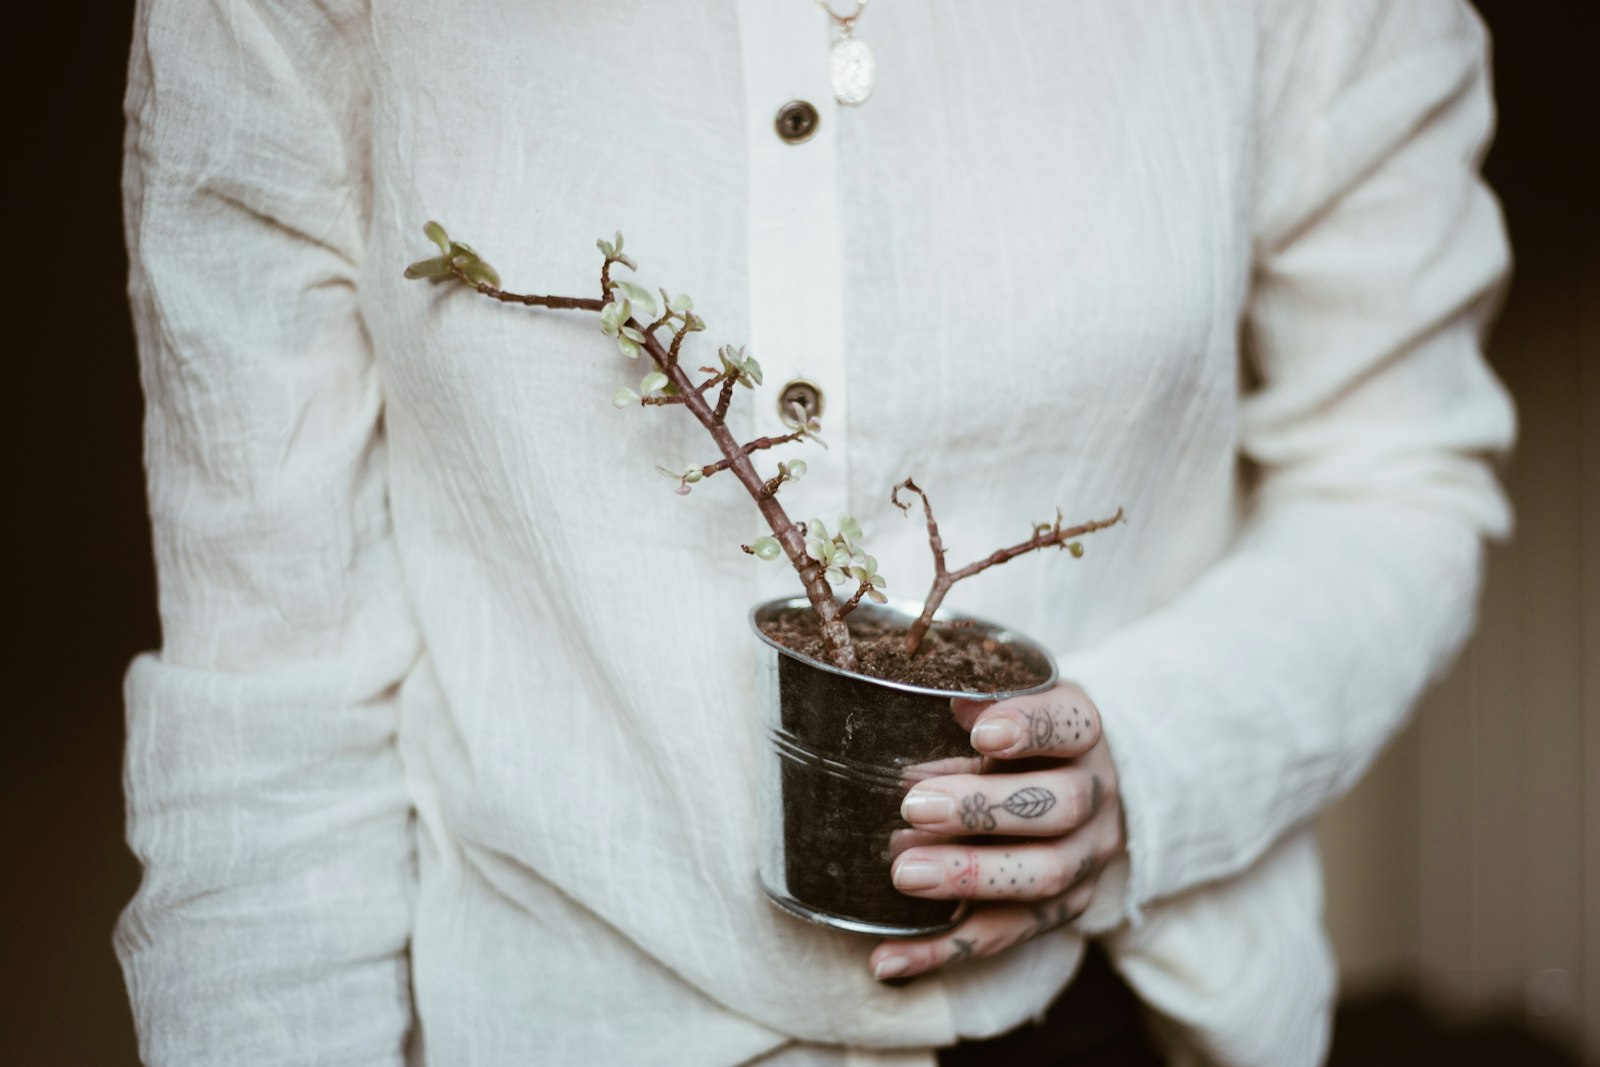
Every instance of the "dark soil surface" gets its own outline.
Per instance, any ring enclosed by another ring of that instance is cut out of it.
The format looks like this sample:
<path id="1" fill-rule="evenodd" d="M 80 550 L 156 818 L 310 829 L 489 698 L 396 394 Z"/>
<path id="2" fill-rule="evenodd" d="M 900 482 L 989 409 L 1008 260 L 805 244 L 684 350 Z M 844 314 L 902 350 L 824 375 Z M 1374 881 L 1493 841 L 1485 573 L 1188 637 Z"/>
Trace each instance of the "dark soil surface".
<path id="1" fill-rule="evenodd" d="M 859 672 L 876 678 L 954 692 L 1000 692 L 1027 689 L 1046 680 L 1007 647 L 980 633 L 949 624 L 935 623 L 926 634 L 915 657 L 907 657 L 903 650 L 905 628 L 882 620 L 865 618 L 859 613 L 847 619 L 856 650 Z M 826 663 L 815 615 L 809 608 L 792 610 L 762 625 L 763 632 L 786 648 Z"/>

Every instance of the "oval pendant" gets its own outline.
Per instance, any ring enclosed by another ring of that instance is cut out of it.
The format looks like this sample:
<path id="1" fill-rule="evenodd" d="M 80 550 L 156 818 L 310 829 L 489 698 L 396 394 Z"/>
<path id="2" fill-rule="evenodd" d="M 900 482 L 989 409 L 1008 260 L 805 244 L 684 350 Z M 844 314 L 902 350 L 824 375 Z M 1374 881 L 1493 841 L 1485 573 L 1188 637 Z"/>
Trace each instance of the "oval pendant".
<path id="1" fill-rule="evenodd" d="M 845 36 L 836 40 L 830 48 L 830 80 L 837 102 L 842 105 L 855 106 L 866 101 L 874 89 L 876 77 L 875 57 L 866 42 L 852 36 Z"/>

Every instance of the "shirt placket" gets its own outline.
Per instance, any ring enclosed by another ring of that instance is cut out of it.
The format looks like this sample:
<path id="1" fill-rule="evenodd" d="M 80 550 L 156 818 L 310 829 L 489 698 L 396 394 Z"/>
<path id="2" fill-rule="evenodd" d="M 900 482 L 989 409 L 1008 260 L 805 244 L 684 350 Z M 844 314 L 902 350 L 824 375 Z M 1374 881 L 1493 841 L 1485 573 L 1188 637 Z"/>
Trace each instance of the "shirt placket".
<path id="1" fill-rule="evenodd" d="M 738 11 L 744 81 L 748 172 L 748 272 L 751 352 L 762 364 L 765 385 L 756 395 L 757 427 L 774 426 L 780 416 L 778 398 L 794 386 L 802 396 L 809 386 L 820 403 L 821 434 L 829 449 L 804 446 L 783 458 L 804 458 L 809 469 L 802 480 L 784 487 L 781 503 L 797 522 L 817 515 L 832 524 L 841 510 L 848 510 L 849 454 L 840 245 L 836 172 L 840 110 L 828 82 L 829 16 L 812 0 L 739 0 Z M 797 592 L 792 575 L 762 568 L 771 595 Z"/>

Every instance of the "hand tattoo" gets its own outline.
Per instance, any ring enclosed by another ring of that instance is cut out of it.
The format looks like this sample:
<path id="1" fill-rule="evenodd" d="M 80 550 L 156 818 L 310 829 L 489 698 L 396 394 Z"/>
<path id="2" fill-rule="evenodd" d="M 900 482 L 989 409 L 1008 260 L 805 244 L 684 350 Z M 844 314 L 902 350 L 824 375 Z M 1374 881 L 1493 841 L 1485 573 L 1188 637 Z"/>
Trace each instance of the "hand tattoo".
<path id="1" fill-rule="evenodd" d="M 1003 810 L 1021 819 L 1033 819 L 1042 816 L 1056 805 L 1058 797 L 1050 790 L 1036 785 L 1015 791 L 998 806 L 998 810 Z M 996 808 L 990 806 L 987 794 L 976 793 L 962 799 L 957 813 L 963 825 L 970 830 L 994 831 L 997 827 Z"/>
<path id="2" fill-rule="evenodd" d="M 989 806 L 987 795 L 977 792 L 961 800 L 958 815 L 964 827 L 974 830 L 995 830 L 998 821 Z"/>
<path id="3" fill-rule="evenodd" d="M 1051 791 L 1042 787 L 1035 786 L 1024 788 L 1013 793 L 1002 803 L 1001 807 L 1016 817 L 1027 819 L 1039 818 L 1053 808 L 1057 801 L 1056 795 Z"/>
<path id="4" fill-rule="evenodd" d="M 1070 706 L 1070 712 L 1066 707 L 1051 706 L 1023 712 L 1028 724 L 1028 748 L 1036 750 L 1050 749 L 1058 744 L 1081 740 L 1083 731 L 1088 727 L 1090 717 L 1075 705 Z"/>

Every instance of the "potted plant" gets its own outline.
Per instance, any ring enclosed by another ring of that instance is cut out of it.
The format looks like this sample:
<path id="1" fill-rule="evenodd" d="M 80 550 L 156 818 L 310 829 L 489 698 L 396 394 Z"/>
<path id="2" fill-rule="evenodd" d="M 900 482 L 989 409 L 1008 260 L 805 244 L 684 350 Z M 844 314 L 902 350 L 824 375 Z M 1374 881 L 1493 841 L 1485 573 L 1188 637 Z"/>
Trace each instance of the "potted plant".
<path id="1" fill-rule="evenodd" d="M 991 701 L 1052 687 L 1057 673 L 1048 652 L 1027 638 L 990 623 L 940 610 L 952 585 L 1028 553 L 1055 547 L 1080 558 L 1082 537 L 1123 520 L 1121 509 L 1108 518 L 1064 526 L 1062 514 L 1033 526 L 1030 537 L 956 569 L 948 567 L 932 503 L 911 477 L 893 487 L 890 500 L 908 515 L 919 502 L 934 563 L 933 583 L 921 602 L 894 601 L 853 517 L 795 522 L 778 500 L 784 486 L 807 473 L 804 459 L 781 460 L 769 476 L 756 470 L 757 454 L 791 444 L 814 443 L 825 448 L 818 418 L 796 403 L 787 433 L 739 442 L 725 420 L 738 389 L 761 385 L 761 366 L 743 347 L 719 346 L 716 365 L 692 370 L 682 359 L 687 336 L 706 329 L 688 296 L 655 295 L 631 281 L 611 277 L 614 266 L 637 271 L 620 235 L 596 243 L 602 255 L 598 298 L 508 293 L 490 263 L 431 220 L 423 230 L 441 254 L 406 267 L 406 278 L 456 282 L 498 302 L 591 313 L 625 357 L 650 361 L 636 388 L 619 388 L 612 400 L 619 407 L 681 407 L 708 432 L 721 458 L 679 472 L 657 467 L 686 496 L 695 485 L 725 472 L 748 493 L 768 531 L 738 548 L 761 561 L 788 560 L 804 594 L 756 605 L 749 615 L 762 652 L 762 717 L 771 744 L 763 772 L 764 840 L 758 869 L 765 891 L 780 906 L 813 922 L 877 936 L 917 936 L 949 928 L 960 919 L 960 905 L 901 895 L 889 880 L 890 861 L 904 848 L 937 840 L 900 820 L 900 797 L 918 779 L 982 767 L 952 700 Z M 1028 797 L 1025 790 L 1005 802 L 1020 805 L 1054 803 L 1054 797 Z M 981 811 L 969 822 L 983 830 Z"/>

